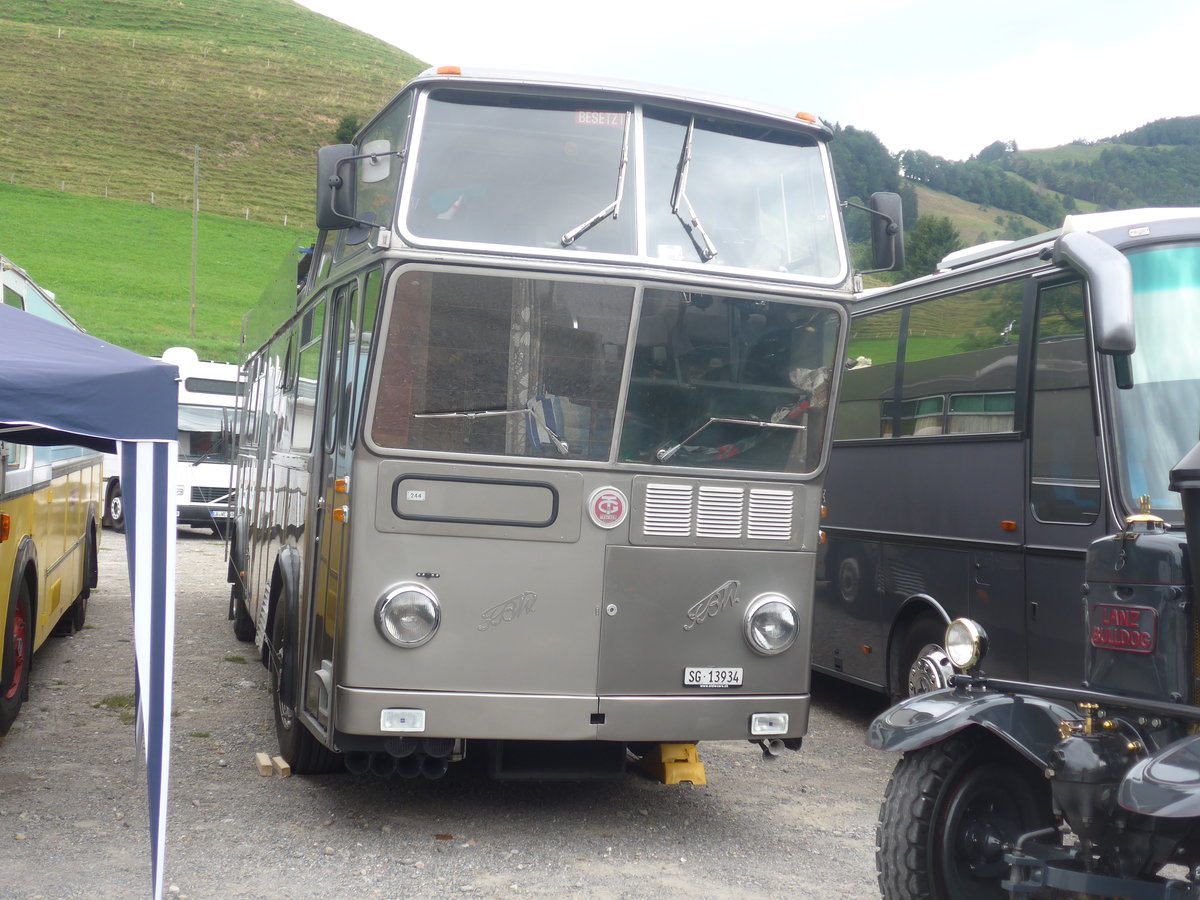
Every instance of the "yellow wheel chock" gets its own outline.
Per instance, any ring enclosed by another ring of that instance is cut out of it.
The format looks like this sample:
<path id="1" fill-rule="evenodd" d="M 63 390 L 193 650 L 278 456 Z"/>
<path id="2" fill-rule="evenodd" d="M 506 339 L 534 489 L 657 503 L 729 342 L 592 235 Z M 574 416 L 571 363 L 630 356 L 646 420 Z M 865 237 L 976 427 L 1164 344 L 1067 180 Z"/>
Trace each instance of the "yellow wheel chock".
<path id="1" fill-rule="evenodd" d="M 699 787 L 707 784 L 703 762 L 699 761 L 696 745 L 692 743 L 664 743 L 658 745 L 658 754 L 648 753 L 638 761 L 639 767 L 668 786 L 686 782 Z"/>

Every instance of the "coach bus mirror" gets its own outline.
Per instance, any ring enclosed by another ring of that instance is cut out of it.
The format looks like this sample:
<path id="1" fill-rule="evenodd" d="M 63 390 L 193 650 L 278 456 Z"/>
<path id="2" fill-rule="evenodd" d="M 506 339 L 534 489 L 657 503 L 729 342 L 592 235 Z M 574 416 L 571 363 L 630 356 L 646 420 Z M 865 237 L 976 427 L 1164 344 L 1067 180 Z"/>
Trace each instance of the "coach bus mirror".
<path id="1" fill-rule="evenodd" d="M 363 183 L 377 183 L 387 180 L 390 175 L 390 164 L 392 156 L 391 143 L 384 138 L 367 142 L 363 145 L 361 153 L 366 158 L 361 161 L 360 177 Z"/>
<path id="2" fill-rule="evenodd" d="M 357 223 L 353 216 L 354 204 L 354 163 L 355 149 L 353 145 L 343 144 L 321 147 L 318 151 L 316 194 L 316 225 L 321 230 L 342 230 Z"/>
<path id="3" fill-rule="evenodd" d="M 1118 369 L 1128 369 L 1127 358 L 1136 348 L 1132 293 L 1132 275 L 1128 259 L 1114 247 L 1092 234 L 1084 232 L 1067 232 L 1055 241 L 1051 257 L 1057 265 L 1066 264 L 1080 272 L 1087 280 L 1093 330 L 1097 351 L 1117 357 Z"/>
<path id="4" fill-rule="evenodd" d="M 902 202 L 899 194 L 892 192 L 875 192 L 870 196 L 871 228 L 873 271 L 901 271 L 905 264 Z"/>

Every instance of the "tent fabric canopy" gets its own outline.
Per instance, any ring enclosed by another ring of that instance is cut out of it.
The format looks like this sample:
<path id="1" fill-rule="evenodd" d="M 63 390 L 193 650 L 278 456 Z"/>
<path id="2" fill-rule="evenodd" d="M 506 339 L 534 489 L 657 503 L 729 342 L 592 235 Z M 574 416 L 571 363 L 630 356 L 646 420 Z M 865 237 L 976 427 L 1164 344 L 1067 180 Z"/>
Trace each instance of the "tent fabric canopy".
<path id="1" fill-rule="evenodd" d="M 161 898 L 165 852 L 175 600 L 175 515 L 173 495 L 178 399 L 178 368 L 139 355 L 8 306 L 0 307 L 0 441 L 38 445 L 73 444 L 120 454 L 122 489 L 126 499 L 126 543 L 131 587 L 138 708 L 138 737 L 146 753 L 151 850 L 152 899 Z"/>
<path id="2" fill-rule="evenodd" d="M 0 416 L 1 439 L 28 444 L 73 443 L 112 453 L 115 441 L 175 441 L 178 369 L 8 306 L 0 306 Z"/>

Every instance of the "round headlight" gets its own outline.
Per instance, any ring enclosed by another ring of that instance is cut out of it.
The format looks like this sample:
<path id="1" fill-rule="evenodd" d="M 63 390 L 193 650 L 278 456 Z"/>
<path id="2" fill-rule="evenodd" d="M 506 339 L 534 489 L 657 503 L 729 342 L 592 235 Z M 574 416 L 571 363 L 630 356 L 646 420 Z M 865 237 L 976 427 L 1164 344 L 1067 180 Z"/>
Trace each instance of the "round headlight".
<path id="1" fill-rule="evenodd" d="M 945 648 L 951 662 L 956 668 L 967 670 L 975 668 L 987 652 L 987 636 L 982 626 L 968 618 L 956 619 L 948 626 L 945 637 Z"/>
<path id="2" fill-rule="evenodd" d="M 377 628 L 383 637 L 396 646 L 407 648 L 420 646 L 432 638 L 440 623 L 440 604 L 432 591 L 422 585 L 404 584 L 392 588 L 380 598 L 375 615 Z"/>
<path id="3" fill-rule="evenodd" d="M 775 655 L 788 649 L 796 640 L 798 629 L 796 609 L 788 599 L 778 594 L 764 594 L 750 603 L 745 613 L 745 636 L 752 649 L 763 655 Z"/>

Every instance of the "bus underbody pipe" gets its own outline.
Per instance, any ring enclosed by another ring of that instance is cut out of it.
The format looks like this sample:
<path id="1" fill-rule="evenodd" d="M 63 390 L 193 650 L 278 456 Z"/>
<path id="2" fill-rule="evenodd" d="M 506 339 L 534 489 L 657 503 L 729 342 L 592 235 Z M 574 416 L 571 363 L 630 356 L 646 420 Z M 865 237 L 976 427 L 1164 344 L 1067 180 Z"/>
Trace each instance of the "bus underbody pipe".
<path id="1" fill-rule="evenodd" d="M 344 754 L 343 760 L 346 768 L 350 773 L 358 775 L 364 774 L 370 770 L 371 758 L 371 754 L 364 751 L 349 751 Z"/>
<path id="2" fill-rule="evenodd" d="M 397 772 L 398 762 L 397 758 L 388 753 L 371 753 L 370 770 L 372 774 L 381 777 L 386 777 L 394 775 Z"/>
<path id="3" fill-rule="evenodd" d="M 779 738 L 771 738 L 758 741 L 762 750 L 764 759 L 773 759 L 779 757 L 786 748 L 784 740 Z"/>
<path id="4" fill-rule="evenodd" d="M 422 758 L 419 754 L 412 754 L 397 761 L 397 774 L 406 779 L 411 779 L 420 775 Z"/>
<path id="5" fill-rule="evenodd" d="M 430 780 L 434 780 L 442 778 L 448 771 L 449 763 L 448 759 L 444 757 L 425 756 L 421 761 L 420 766 L 420 773 L 426 778 Z"/>

